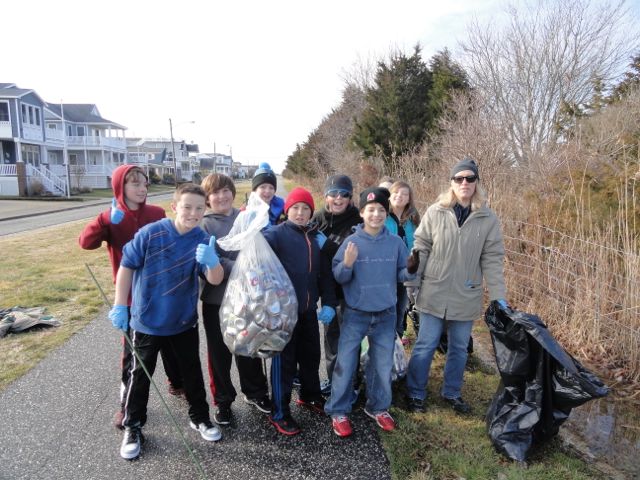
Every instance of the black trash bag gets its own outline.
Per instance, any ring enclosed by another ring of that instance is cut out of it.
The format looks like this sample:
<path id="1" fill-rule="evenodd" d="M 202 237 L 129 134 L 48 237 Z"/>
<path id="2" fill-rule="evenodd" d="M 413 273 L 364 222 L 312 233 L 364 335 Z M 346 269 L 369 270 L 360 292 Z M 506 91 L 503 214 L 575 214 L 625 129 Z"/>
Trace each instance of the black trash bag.
<path id="1" fill-rule="evenodd" d="M 409 302 L 405 311 L 405 318 L 404 322 L 406 326 L 408 318 L 411 322 L 415 333 L 416 338 L 418 337 L 420 325 L 419 318 L 419 314 L 415 307 L 415 304 Z"/>
<path id="2" fill-rule="evenodd" d="M 592 399 L 604 397 L 610 391 L 599 378 L 587 370 L 558 344 L 539 317 L 509 308 L 504 309 L 494 300 L 485 313 L 485 321 L 489 327 L 501 381 L 486 416 L 489 436 L 495 448 L 509 458 L 520 462 L 525 461 L 532 446 L 545 442 L 557 434 L 560 426 L 568 417 L 572 409 Z"/>

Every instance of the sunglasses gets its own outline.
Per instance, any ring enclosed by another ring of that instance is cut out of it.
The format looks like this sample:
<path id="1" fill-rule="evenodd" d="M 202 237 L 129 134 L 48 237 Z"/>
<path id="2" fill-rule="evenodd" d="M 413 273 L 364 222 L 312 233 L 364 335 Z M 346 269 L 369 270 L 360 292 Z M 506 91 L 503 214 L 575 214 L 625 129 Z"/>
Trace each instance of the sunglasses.
<path id="1" fill-rule="evenodd" d="M 326 195 L 332 198 L 335 198 L 339 196 L 342 198 L 346 199 L 350 199 L 352 195 L 352 193 L 346 190 L 330 190 L 326 192 Z"/>
<path id="2" fill-rule="evenodd" d="M 453 181 L 458 184 L 462 184 L 465 179 L 468 183 L 475 183 L 479 176 L 475 175 L 471 175 L 469 176 L 456 176 L 452 177 Z"/>

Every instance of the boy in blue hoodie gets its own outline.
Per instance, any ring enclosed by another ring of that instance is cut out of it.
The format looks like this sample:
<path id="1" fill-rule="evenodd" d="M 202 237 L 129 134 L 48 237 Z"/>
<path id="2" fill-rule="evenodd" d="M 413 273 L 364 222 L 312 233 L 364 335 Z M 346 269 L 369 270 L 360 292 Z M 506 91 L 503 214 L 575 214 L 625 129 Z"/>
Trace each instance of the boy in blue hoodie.
<path id="1" fill-rule="evenodd" d="M 352 427 L 347 415 L 351 412 L 352 380 L 359 363 L 358 353 L 361 341 L 367 335 L 369 343 L 369 363 L 365 372 L 367 401 L 364 410 L 383 430 L 390 431 L 395 428 L 395 422 L 388 412 L 391 401 L 391 375 L 395 339 L 396 305 L 396 283 L 412 280 L 417 270 L 416 256 L 409 257 L 407 248 L 401 238 L 390 233 L 384 225 L 389 211 L 389 192 L 386 188 L 373 187 L 363 191 L 360 196 L 360 214 L 364 223 L 357 226 L 355 232 L 344 240 L 333 260 L 333 273 L 336 280 L 343 288 L 346 305 L 344 310 L 336 364 L 333 375 L 331 394 L 324 409 L 332 418 L 332 427 L 337 436 L 346 437 L 352 435 Z"/>
<path id="2" fill-rule="evenodd" d="M 124 396 L 124 436 L 120 451 L 121 458 L 131 460 L 139 456 L 144 439 L 141 430 L 146 420 L 150 381 L 142 367 L 143 363 L 152 376 L 154 372 L 158 353 L 163 347 L 169 347 L 175 352 L 189 406 L 190 426 L 209 442 L 221 439 L 221 432 L 211 423 L 199 356 L 198 317 L 197 307 L 200 275 L 213 285 L 221 284 L 224 272 L 215 250 L 215 237 L 211 237 L 199 227 L 205 211 L 205 191 L 199 186 L 187 183 L 179 186 L 174 194 L 172 208 L 176 215 L 175 220 L 165 219 L 149 224 L 138 230 L 133 239 L 124 246 L 123 255 L 117 275 L 115 303 L 108 315 L 115 327 L 127 333 L 130 324 L 130 338 L 137 354 L 132 359 L 131 370 Z M 128 312 L 127 297 L 132 291 L 131 318 Z"/>

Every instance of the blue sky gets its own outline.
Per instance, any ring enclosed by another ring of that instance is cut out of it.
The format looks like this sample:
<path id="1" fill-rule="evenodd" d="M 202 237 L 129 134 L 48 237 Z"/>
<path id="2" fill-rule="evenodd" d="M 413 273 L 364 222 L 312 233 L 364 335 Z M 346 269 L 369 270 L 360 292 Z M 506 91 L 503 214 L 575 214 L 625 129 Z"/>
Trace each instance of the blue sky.
<path id="1" fill-rule="evenodd" d="M 446 46 L 456 54 L 457 40 L 464 38 L 466 25 L 474 14 L 482 19 L 497 15 L 504 2 L 499 0 L 449 0 L 438 2 L 423 0 L 370 1 L 326 0 L 319 2 L 289 1 L 181 1 L 115 0 L 89 4 L 84 0 L 37 1 L 24 0 L 2 4 L 4 52 L 1 81 L 15 83 L 20 87 L 34 89 L 48 102 L 95 103 L 104 117 L 128 127 L 128 136 L 169 136 L 169 117 L 174 123 L 174 137 L 198 143 L 202 152 L 216 151 L 228 154 L 231 148 L 235 159 L 249 165 L 268 160 L 278 172 L 283 168 L 287 157 L 340 101 L 344 75 L 359 58 L 381 58 L 394 46 L 408 52 L 420 41 L 426 58 Z M 639 0 L 632 1 L 632 8 L 637 9 Z"/>

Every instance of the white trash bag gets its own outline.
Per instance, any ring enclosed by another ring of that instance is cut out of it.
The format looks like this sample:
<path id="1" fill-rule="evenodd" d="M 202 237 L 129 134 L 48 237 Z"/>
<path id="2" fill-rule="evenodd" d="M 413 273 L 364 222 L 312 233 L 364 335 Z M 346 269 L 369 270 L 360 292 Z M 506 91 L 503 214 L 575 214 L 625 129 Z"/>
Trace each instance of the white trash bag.
<path id="1" fill-rule="evenodd" d="M 403 345 L 401 339 L 397 333 L 396 334 L 394 345 L 393 364 L 391 375 L 391 380 L 394 381 L 404 378 L 407 372 L 408 364 L 407 356 Z M 368 350 L 369 348 L 368 337 L 365 337 L 361 343 L 361 349 L 360 364 L 363 371 L 366 372 L 369 360 L 369 354 Z"/>
<path id="2" fill-rule="evenodd" d="M 227 251 L 240 250 L 230 275 L 220 312 L 221 329 L 224 342 L 233 354 L 251 357 L 268 358 L 283 350 L 289 340 L 297 321 L 298 304 L 294 288 L 284 268 L 269 245 L 260 232 L 268 223 L 268 206 L 254 191 L 250 196 L 246 210 L 240 213 L 228 235 L 218 241 L 219 246 Z"/>

